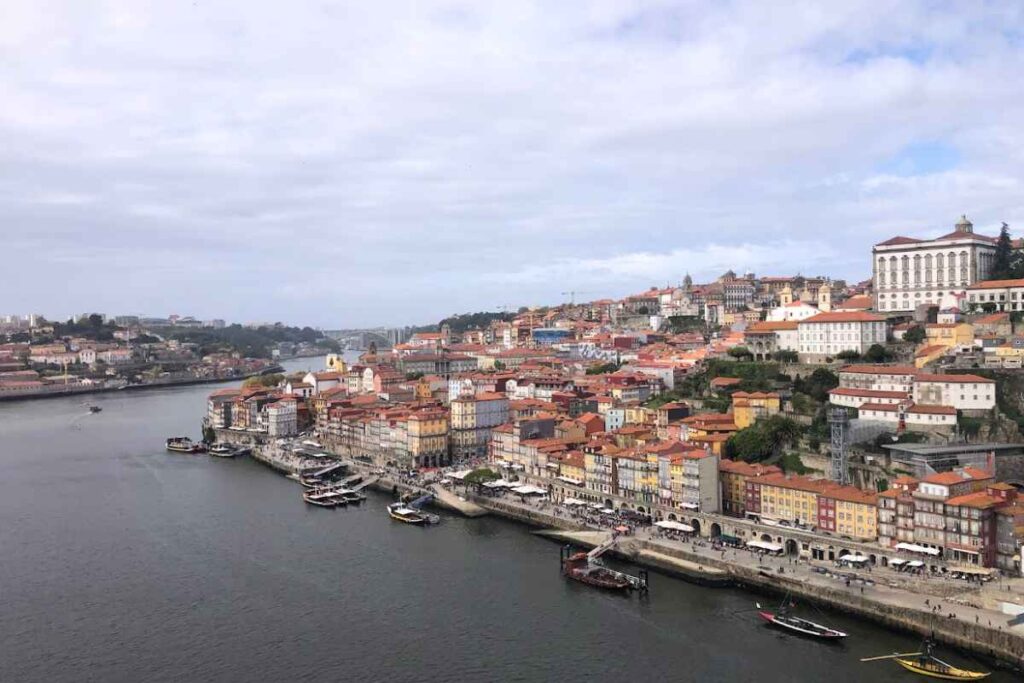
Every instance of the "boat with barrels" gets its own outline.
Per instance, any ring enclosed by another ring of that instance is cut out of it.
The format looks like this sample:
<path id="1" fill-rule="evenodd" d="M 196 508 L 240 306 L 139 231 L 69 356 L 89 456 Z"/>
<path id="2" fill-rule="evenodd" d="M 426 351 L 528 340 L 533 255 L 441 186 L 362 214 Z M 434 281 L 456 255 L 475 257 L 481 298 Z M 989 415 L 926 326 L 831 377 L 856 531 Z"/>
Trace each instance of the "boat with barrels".
<path id="1" fill-rule="evenodd" d="M 570 579 L 595 587 L 612 591 L 626 591 L 636 589 L 646 594 L 648 584 L 646 570 L 641 570 L 639 576 L 634 576 L 613 570 L 600 563 L 598 558 L 613 547 L 618 540 L 613 536 L 587 552 L 572 552 L 571 546 L 563 546 L 561 553 L 561 570 L 563 575 Z"/>

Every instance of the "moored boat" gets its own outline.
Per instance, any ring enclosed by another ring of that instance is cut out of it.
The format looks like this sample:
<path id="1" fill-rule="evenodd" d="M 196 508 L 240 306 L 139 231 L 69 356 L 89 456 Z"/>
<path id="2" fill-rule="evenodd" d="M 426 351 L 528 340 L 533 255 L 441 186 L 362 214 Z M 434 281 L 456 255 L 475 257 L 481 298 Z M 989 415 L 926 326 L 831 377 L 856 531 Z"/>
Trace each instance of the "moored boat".
<path id="1" fill-rule="evenodd" d="M 424 524 L 427 520 L 423 514 L 401 502 L 398 502 L 387 505 L 388 514 L 391 518 L 406 523 L 419 525 Z"/>
<path id="2" fill-rule="evenodd" d="M 211 455 L 218 457 L 232 458 L 239 455 L 239 449 L 232 445 L 221 443 L 217 443 L 209 447 L 208 452 Z"/>
<path id="3" fill-rule="evenodd" d="M 171 437 L 166 440 L 165 446 L 168 451 L 184 453 L 199 453 L 204 452 L 205 447 L 194 442 L 189 437 Z"/>
<path id="4" fill-rule="evenodd" d="M 102 407 L 94 405 L 90 405 L 89 408 L 90 413 L 98 413 L 102 411 Z"/>
<path id="5" fill-rule="evenodd" d="M 775 613 L 764 611 L 757 612 L 761 618 L 770 624 L 801 635 L 825 640 L 834 641 L 847 637 L 846 633 L 825 626 L 808 620 L 780 613 Z"/>
<path id="6" fill-rule="evenodd" d="M 337 506 L 339 502 L 333 491 L 324 491 L 315 489 L 303 492 L 303 498 L 306 503 L 317 506 L 332 508 Z"/>
<path id="7" fill-rule="evenodd" d="M 896 662 L 909 671 L 928 677 L 949 680 L 962 680 L 966 681 L 983 679 L 989 676 L 991 672 L 977 672 L 958 668 L 934 657 L 921 656 L 911 659 L 895 658 Z"/>
<path id="8" fill-rule="evenodd" d="M 626 575 L 609 569 L 601 565 L 591 562 L 587 553 L 581 552 L 574 554 L 563 560 L 563 574 L 567 577 L 585 584 L 608 590 L 627 590 L 632 587 L 632 583 Z"/>
<path id="9" fill-rule="evenodd" d="M 921 652 L 898 653 L 861 659 L 862 662 L 880 661 L 892 659 L 905 669 L 922 676 L 945 680 L 972 681 L 986 679 L 991 673 L 961 669 L 932 655 L 935 643 L 934 638 L 925 638 Z"/>

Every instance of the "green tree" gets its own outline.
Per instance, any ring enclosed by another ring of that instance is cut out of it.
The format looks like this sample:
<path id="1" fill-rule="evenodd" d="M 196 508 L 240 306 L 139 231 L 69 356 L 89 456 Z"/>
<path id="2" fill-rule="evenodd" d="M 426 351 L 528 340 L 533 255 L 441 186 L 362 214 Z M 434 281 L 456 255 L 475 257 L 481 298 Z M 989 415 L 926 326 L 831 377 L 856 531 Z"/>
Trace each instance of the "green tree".
<path id="1" fill-rule="evenodd" d="M 216 440 L 216 434 L 214 429 L 212 426 L 206 425 L 203 429 L 203 441 L 206 443 L 214 443 Z"/>
<path id="2" fill-rule="evenodd" d="M 886 362 L 892 359 L 892 353 L 884 346 L 880 344 L 873 344 L 866 352 L 863 357 L 866 361 L 877 363 Z"/>
<path id="3" fill-rule="evenodd" d="M 990 275 L 990 279 L 1010 279 L 1014 277 L 1013 268 L 1013 250 L 1008 225 L 1004 222 L 1002 225 L 996 246 L 992 268 Z"/>
<path id="4" fill-rule="evenodd" d="M 903 340 L 911 343 L 918 344 L 924 341 L 926 337 L 926 335 L 924 327 L 920 325 L 913 326 L 904 333 Z"/>
<path id="5" fill-rule="evenodd" d="M 737 359 L 752 359 L 752 354 L 746 346 L 736 346 L 728 349 L 727 353 L 731 356 Z"/>
<path id="6" fill-rule="evenodd" d="M 836 354 L 836 358 L 840 360 L 847 360 L 851 361 L 860 359 L 860 354 L 856 351 L 850 350 L 846 350 Z"/>
<path id="7" fill-rule="evenodd" d="M 982 311 L 986 313 L 992 313 L 996 312 L 997 308 L 996 303 L 992 302 L 986 302 L 981 305 Z"/>
<path id="8" fill-rule="evenodd" d="M 785 363 L 794 363 L 798 361 L 798 355 L 796 351 L 788 350 L 778 350 L 773 355 L 774 360 Z"/>
<path id="9" fill-rule="evenodd" d="M 474 470 L 466 475 L 463 481 L 468 484 L 475 484 L 479 485 L 489 481 L 496 480 L 500 478 L 499 474 L 487 468 L 480 468 Z"/>

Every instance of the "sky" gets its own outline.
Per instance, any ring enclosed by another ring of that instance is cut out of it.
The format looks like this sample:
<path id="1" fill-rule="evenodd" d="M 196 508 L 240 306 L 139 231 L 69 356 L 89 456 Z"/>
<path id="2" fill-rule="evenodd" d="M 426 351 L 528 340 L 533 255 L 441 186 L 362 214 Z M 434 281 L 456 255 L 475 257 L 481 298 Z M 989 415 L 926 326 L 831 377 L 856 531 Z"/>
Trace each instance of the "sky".
<path id="1" fill-rule="evenodd" d="M 1024 232 L 1024 3 L 913 1 L 531 2 L 278 2 L 270 0 L 4 0 L 0 33 L 0 314 L 39 312 L 55 317 L 86 311 L 272 321 L 332 328 L 432 323 L 451 313 L 545 304 L 622 296 L 680 281 L 688 272 L 700 283 L 730 269 L 762 275 L 825 274 L 854 281 L 870 276 L 870 245 L 899 234 L 921 237 L 944 235 L 965 212 L 981 233 L 994 234 L 1005 220 L 1016 237 Z"/>

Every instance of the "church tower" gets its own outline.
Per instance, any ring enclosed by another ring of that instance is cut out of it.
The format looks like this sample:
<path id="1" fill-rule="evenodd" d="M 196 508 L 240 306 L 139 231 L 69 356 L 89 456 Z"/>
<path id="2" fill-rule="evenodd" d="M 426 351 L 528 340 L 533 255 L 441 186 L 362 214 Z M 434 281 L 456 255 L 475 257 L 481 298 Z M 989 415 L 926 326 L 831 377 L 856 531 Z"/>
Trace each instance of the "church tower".
<path id="1" fill-rule="evenodd" d="M 831 311 L 831 289 L 828 283 L 823 283 L 820 287 L 818 293 L 818 309 L 822 312 L 827 312 Z"/>
<path id="2" fill-rule="evenodd" d="M 793 292 L 791 287 L 787 284 L 779 293 L 779 302 L 781 307 L 789 306 L 793 301 Z"/>

